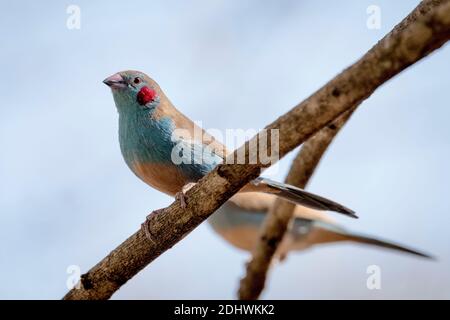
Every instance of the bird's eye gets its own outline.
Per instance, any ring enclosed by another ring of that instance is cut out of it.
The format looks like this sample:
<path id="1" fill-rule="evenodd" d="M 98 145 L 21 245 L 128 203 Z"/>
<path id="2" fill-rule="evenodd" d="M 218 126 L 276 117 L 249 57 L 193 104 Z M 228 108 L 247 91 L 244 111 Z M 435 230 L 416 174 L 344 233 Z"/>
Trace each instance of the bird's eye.
<path id="1" fill-rule="evenodd" d="M 134 78 L 133 82 L 136 84 L 139 84 L 141 81 L 139 77 L 135 77 L 137 78 Z"/>

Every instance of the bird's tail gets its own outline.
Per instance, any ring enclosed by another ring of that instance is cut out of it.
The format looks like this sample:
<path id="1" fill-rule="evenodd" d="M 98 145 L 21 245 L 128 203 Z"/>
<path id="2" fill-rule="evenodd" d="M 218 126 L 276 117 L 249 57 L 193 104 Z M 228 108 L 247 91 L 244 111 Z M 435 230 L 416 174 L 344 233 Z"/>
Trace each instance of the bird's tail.
<path id="1" fill-rule="evenodd" d="M 296 242 L 299 250 L 305 248 L 305 243 L 307 247 L 312 245 L 348 241 L 394 250 L 426 258 L 432 259 L 433 257 L 428 254 L 390 241 L 377 238 L 352 232 L 330 223 L 300 218 L 296 218 L 290 232 L 293 242 L 291 249 L 296 249 Z"/>
<path id="2" fill-rule="evenodd" d="M 291 185 L 280 183 L 263 177 L 259 177 L 246 186 L 242 191 L 254 191 L 267 193 L 276 195 L 291 202 L 308 207 L 313 209 L 320 210 L 333 211 L 341 213 L 354 218 L 357 218 L 354 211 L 340 204 L 320 196 L 311 193 Z"/>

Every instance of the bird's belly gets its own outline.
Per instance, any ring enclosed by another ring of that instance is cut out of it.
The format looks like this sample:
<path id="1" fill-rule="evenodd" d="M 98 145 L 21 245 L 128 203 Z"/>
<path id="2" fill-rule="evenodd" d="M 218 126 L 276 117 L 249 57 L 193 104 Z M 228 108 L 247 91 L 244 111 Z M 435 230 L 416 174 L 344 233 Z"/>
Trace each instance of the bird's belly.
<path id="1" fill-rule="evenodd" d="M 254 248 L 258 239 L 259 231 L 258 227 L 250 226 L 238 226 L 232 228 L 216 229 L 216 233 L 217 232 L 227 241 L 234 246 L 238 248 L 243 250 L 250 251 Z"/>
<path id="2" fill-rule="evenodd" d="M 132 170 L 139 178 L 152 187 L 156 189 L 169 195 L 174 196 L 177 192 L 181 191 L 183 186 L 189 182 L 185 178 L 182 173 L 176 166 L 154 163 L 141 163 L 136 161 L 132 163 L 131 162 L 130 166 Z"/>

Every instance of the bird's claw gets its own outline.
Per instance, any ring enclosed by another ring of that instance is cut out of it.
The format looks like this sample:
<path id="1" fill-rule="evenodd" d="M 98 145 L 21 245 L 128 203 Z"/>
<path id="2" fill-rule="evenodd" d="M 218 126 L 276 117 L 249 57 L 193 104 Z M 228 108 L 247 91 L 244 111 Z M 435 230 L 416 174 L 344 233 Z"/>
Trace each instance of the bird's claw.
<path id="1" fill-rule="evenodd" d="M 180 205 L 182 209 L 185 209 L 187 206 L 185 193 L 182 191 L 181 191 L 177 193 L 176 192 L 175 199 L 180 202 Z"/>
<path id="2" fill-rule="evenodd" d="M 150 229 L 149 225 L 151 220 L 153 216 L 158 214 L 162 212 L 164 210 L 162 209 L 158 209 L 153 211 L 148 215 L 147 214 L 146 220 L 141 224 L 141 228 L 145 235 L 147 239 L 151 241 L 152 242 L 154 242 Z"/>
<path id="3" fill-rule="evenodd" d="M 187 207 L 186 196 L 186 192 L 190 189 L 196 184 L 194 183 L 189 183 L 184 186 L 183 187 L 181 191 L 176 193 L 175 198 L 175 199 L 179 201 L 180 203 L 181 208 L 184 209 Z"/>

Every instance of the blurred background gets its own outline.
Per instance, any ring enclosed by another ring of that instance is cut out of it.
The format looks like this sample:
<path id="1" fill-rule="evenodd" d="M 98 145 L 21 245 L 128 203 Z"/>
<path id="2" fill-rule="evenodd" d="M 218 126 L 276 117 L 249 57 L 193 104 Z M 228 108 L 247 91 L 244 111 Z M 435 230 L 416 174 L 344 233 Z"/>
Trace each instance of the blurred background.
<path id="1" fill-rule="evenodd" d="M 417 5 L 419 1 L 360 0 L 332 1 L 235 1 L 216 0 L 212 1 L 73 1 L 46 2 L 28 1 L 2 2 L 0 14 L 1 63 L 0 90 L 0 272 L 1 276 L 0 299 L 59 299 L 67 292 L 68 266 L 77 265 L 85 272 L 136 230 L 149 212 L 171 204 L 171 198 L 149 187 L 135 177 L 122 160 L 117 137 L 118 117 L 110 91 L 101 81 L 106 77 L 125 68 L 142 70 L 157 80 L 176 106 L 192 119 L 202 121 L 204 128 L 262 128 L 305 98 L 362 55 Z M 361 219 L 354 220 L 332 215 L 348 228 L 389 239 L 429 252 L 438 257 L 438 261 L 429 261 L 398 253 L 349 244 L 329 245 L 290 255 L 286 261 L 272 270 L 263 298 L 309 299 L 450 298 L 450 172 L 448 161 L 450 156 L 449 59 L 450 50 L 448 46 L 415 65 L 384 85 L 362 105 L 328 151 L 309 186 L 309 190 L 338 201 L 356 210 Z M 155 261 L 114 295 L 114 299 L 213 298 L 234 299 L 249 255 L 226 244 L 205 222 L 182 241 Z M 366 267 L 375 264 L 381 268 L 381 290 L 368 290 Z M 377 5 L 381 10 L 381 24 L 379 30 L 366 27 L 369 5 Z M 78 5 L 81 14 L 80 29 L 67 29 L 68 5 Z M 295 152 L 282 159 L 275 177 L 283 180 Z"/>

